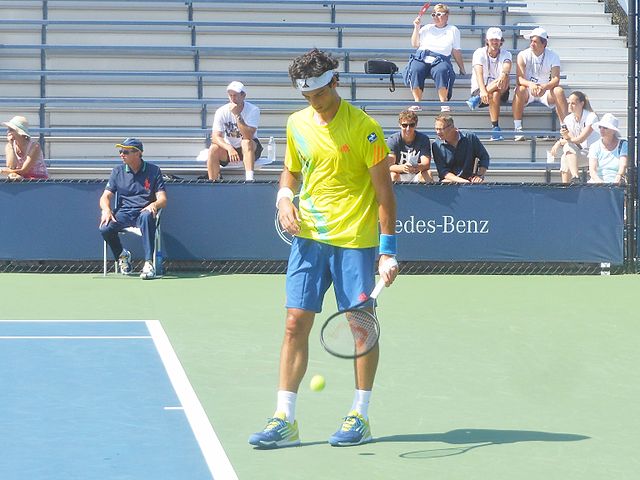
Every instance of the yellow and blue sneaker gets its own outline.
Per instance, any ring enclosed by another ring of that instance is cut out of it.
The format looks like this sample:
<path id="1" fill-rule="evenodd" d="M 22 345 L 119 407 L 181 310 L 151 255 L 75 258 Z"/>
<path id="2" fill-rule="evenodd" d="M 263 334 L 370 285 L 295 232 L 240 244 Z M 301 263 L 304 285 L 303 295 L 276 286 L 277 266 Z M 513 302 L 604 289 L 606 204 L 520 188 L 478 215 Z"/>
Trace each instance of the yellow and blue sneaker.
<path id="1" fill-rule="evenodd" d="M 355 411 L 351 411 L 343 420 L 342 427 L 329 438 L 329 443 L 333 446 L 349 446 L 358 445 L 371 442 L 372 438 L 369 422 L 362 415 Z"/>
<path id="2" fill-rule="evenodd" d="M 252 434 L 249 439 L 249 443 L 257 447 L 266 448 L 278 448 L 300 445 L 299 433 L 297 421 L 291 423 L 286 420 L 286 415 L 281 412 L 276 412 L 273 418 L 268 419 L 267 424 L 263 431 Z"/>

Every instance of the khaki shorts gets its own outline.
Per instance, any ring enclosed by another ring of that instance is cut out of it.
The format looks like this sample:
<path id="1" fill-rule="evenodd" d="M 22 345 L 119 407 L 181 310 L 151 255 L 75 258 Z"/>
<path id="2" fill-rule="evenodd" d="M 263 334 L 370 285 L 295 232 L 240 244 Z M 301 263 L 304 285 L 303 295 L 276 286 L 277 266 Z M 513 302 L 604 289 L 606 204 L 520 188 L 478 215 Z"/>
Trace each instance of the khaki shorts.
<path id="1" fill-rule="evenodd" d="M 563 147 L 563 153 L 560 160 L 560 172 L 568 172 L 569 170 L 566 157 L 567 154 L 574 154 L 577 158 L 577 164 L 578 168 L 583 168 L 588 167 L 588 149 L 584 149 L 577 145 L 573 143 L 567 142 Z"/>

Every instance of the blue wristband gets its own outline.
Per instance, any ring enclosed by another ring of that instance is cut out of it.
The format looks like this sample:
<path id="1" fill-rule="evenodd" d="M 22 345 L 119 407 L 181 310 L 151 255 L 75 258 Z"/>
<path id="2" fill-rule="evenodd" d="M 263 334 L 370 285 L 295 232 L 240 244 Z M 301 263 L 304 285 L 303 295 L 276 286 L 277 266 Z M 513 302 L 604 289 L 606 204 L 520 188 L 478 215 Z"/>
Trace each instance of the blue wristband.
<path id="1" fill-rule="evenodd" d="M 381 254 L 395 256 L 397 253 L 397 243 L 395 235 L 385 234 L 380 234 L 380 238 L 379 253 Z"/>

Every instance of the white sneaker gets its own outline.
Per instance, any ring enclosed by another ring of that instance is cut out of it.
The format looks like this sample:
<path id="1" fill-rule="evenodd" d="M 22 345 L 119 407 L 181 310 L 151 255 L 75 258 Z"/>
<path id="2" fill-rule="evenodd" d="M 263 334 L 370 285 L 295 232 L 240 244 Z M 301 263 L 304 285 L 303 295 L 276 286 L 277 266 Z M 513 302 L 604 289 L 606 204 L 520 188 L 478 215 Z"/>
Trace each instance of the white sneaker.
<path id="1" fill-rule="evenodd" d="M 517 128 L 513 131 L 515 132 L 514 141 L 518 142 L 523 141 L 527 140 L 526 139 L 523 133 L 523 129 L 521 128 Z"/>
<path id="2" fill-rule="evenodd" d="M 451 108 L 449 105 L 441 105 L 441 112 L 451 112 L 452 109 Z"/>
<path id="3" fill-rule="evenodd" d="M 131 263 L 130 265 L 131 254 L 128 250 L 123 249 L 118 259 L 118 266 L 122 275 L 129 275 L 131 272 Z"/>
<path id="4" fill-rule="evenodd" d="M 152 263 L 148 261 L 146 261 L 143 268 L 141 275 L 140 273 L 140 278 L 144 280 L 153 279 L 157 276 L 156 275 L 155 269 Z"/>

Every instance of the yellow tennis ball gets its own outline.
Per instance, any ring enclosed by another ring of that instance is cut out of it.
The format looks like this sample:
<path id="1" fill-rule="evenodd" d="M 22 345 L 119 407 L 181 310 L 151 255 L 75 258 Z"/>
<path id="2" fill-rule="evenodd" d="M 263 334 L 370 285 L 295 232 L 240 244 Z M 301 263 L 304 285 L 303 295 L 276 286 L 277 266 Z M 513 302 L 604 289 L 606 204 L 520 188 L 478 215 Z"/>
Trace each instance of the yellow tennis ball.
<path id="1" fill-rule="evenodd" d="M 317 375 L 313 376 L 310 382 L 310 386 L 311 390 L 316 391 L 322 391 L 325 387 L 326 381 L 325 383 L 325 378 L 321 375 Z"/>

